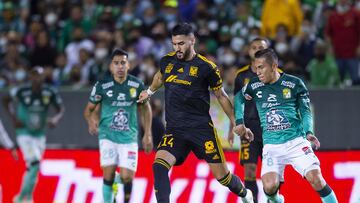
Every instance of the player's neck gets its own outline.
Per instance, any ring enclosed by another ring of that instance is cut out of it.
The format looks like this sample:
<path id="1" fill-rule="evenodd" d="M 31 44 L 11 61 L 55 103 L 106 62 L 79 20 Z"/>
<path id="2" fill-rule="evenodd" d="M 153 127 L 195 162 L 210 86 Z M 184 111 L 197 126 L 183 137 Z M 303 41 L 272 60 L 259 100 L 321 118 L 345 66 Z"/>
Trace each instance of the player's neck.
<path id="1" fill-rule="evenodd" d="M 274 76 L 272 81 L 271 79 L 271 83 L 270 81 L 269 84 L 272 84 L 278 81 L 281 75 L 280 74 L 277 70 Z"/>
<path id="2" fill-rule="evenodd" d="M 126 80 L 127 76 L 127 75 L 124 77 L 119 78 L 121 77 L 114 77 L 114 79 L 117 83 L 121 84 Z"/>
<path id="3" fill-rule="evenodd" d="M 186 61 L 191 61 L 193 59 L 195 59 L 193 58 L 197 55 L 196 54 L 195 50 L 192 50 L 189 55 L 185 60 Z"/>

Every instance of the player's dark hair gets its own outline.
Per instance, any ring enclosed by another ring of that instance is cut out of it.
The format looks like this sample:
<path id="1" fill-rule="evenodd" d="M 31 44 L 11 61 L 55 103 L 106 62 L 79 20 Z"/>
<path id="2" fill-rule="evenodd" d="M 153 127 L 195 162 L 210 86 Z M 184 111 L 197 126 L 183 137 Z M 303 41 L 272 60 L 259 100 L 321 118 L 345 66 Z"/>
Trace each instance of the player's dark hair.
<path id="1" fill-rule="evenodd" d="M 267 63 L 271 65 L 274 63 L 278 64 L 278 58 L 274 50 L 270 48 L 266 48 L 268 49 L 264 49 L 256 52 L 255 54 L 255 58 L 265 58 L 266 63 Z"/>
<path id="2" fill-rule="evenodd" d="M 119 56 L 123 55 L 127 57 L 128 59 L 128 53 L 125 51 L 121 49 L 115 48 L 117 49 L 114 49 L 111 55 L 111 59 L 112 61 L 115 56 L 118 56 L 121 55 Z"/>
<path id="3" fill-rule="evenodd" d="M 269 48 L 270 44 L 270 43 L 268 39 L 261 37 L 257 37 L 255 38 L 252 40 L 251 40 L 249 44 L 251 45 L 253 43 L 259 41 L 264 41 Z"/>
<path id="4" fill-rule="evenodd" d="M 192 26 L 188 23 L 182 22 L 184 23 L 180 23 L 173 27 L 172 32 L 171 31 L 172 36 L 183 35 L 195 34 L 194 33 Z"/>

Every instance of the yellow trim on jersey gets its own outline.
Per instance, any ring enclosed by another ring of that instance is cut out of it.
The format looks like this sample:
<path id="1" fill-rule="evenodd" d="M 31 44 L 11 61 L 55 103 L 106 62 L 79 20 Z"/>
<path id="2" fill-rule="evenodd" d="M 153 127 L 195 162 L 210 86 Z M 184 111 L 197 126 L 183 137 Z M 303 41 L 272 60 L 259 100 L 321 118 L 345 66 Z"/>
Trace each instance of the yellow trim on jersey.
<path id="1" fill-rule="evenodd" d="M 279 73 L 283 73 L 283 69 L 282 71 L 278 66 L 277 70 Z"/>
<path id="2" fill-rule="evenodd" d="M 212 66 L 212 68 L 216 68 L 217 67 L 216 64 L 205 57 L 199 54 L 197 54 L 199 58 Z"/>
<path id="3" fill-rule="evenodd" d="M 247 65 L 245 66 L 244 66 L 238 70 L 236 72 L 236 76 L 242 72 L 249 70 L 250 66 L 251 65 Z"/>
<path id="4" fill-rule="evenodd" d="M 215 136 L 215 140 L 218 147 L 219 152 L 222 164 L 223 163 L 227 162 L 226 161 L 222 147 L 221 142 L 218 137 L 218 135 L 216 129 L 213 127 L 214 132 Z"/>
<path id="5" fill-rule="evenodd" d="M 219 85 L 212 88 L 209 89 L 211 90 L 218 90 L 222 88 L 223 87 L 222 84 Z"/>
<path id="6" fill-rule="evenodd" d="M 177 53 L 174 51 L 172 52 L 170 52 L 165 55 L 166 56 L 173 56 Z"/>

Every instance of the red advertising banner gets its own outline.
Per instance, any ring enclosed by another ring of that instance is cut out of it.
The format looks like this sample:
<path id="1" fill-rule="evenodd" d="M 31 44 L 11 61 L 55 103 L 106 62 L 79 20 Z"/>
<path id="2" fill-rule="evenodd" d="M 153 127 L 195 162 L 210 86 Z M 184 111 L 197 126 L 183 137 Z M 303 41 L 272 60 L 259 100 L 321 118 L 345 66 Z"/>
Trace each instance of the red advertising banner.
<path id="1" fill-rule="evenodd" d="M 62 202 L 87 203 L 93 202 L 102 202 L 102 174 L 99 165 L 99 153 L 95 150 L 46 150 L 44 159 L 41 163 L 40 174 L 34 196 L 34 203 Z M 193 203 L 208 202 L 224 203 L 229 202 L 242 202 L 239 198 L 229 192 L 227 188 L 220 185 L 212 175 L 210 170 L 205 162 L 197 160 L 195 156 L 191 154 L 182 166 L 173 168 L 170 172 L 170 178 L 172 187 L 171 202 L 189 202 Z M 329 184 L 336 193 L 340 203 L 360 203 L 360 151 L 337 151 L 335 152 L 316 152 L 321 162 L 322 173 Z M 11 203 L 14 195 L 18 192 L 25 167 L 23 160 L 14 161 L 9 152 L 5 150 L 0 150 L 0 203 Z M 138 169 L 134 183 L 131 203 L 156 202 L 153 189 L 152 162 L 155 154 L 146 155 L 140 152 Z M 285 197 L 286 202 L 291 203 L 303 202 L 308 203 L 320 203 L 321 201 L 317 194 L 305 180 L 290 167 L 285 170 L 285 182 L 280 191 Z M 238 152 L 225 152 L 230 170 L 243 177 L 243 169 L 238 163 Z M 259 202 L 265 202 L 264 193 L 259 193 Z M 123 194 L 120 191 L 116 199 L 122 202 Z M 259 178 L 258 183 L 261 192 L 261 182 Z M 123 190 L 120 184 L 119 191 Z M 260 173 L 259 166 L 258 171 L 258 178 Z"/>

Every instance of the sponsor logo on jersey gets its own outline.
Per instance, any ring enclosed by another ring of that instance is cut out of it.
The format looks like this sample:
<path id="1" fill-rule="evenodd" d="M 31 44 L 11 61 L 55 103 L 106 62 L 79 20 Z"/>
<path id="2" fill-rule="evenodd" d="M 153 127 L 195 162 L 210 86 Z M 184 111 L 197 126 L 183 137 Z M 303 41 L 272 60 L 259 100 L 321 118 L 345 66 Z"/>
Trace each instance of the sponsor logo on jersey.
<path id="1" fill-rule="evenodd" d="M 174 64 L 170 63 L 166 66 L 165 71 L 165 73 L 170 73 L 174 66 Z"/>
<path id="2" fill-rule="evenodd" d="M 184 67 L 183 69 L 182 67 L 178 69 L 177 72 L 182 73 L 184 72 Z"/>
<path id="3" fill-rule="evenodd" d="M 127 84 L 129 85 L 127 86 L 131 86 L 137 88 L 138 88 L 140 84 L 137 82 L 129 80 Z"/>
<path id="4" fill-rule="evenodd" d="M 114 86 L 114 82 L 112 80 L 111 82 L 105 83 L 101 85 L 102 87 L 102 89 L 106 89 L 111 87 Z"/>
<path id="5" fill-rule="evenodd" d="M 113 96 L 113 92 L 114 91 L 110 90 L 106 92 L 106 94 L 108 97 L 112 97 Z"/>
<path id="6" fill-rule="evenodd" d="M 204 145 L 205 145 L 205 153 L 208 154 L 214 153 L 218 151 L 215 149 L 213 141 L 206 141 Z"/>
<path id="7" fill-rule="evenodd" d="M 194 77 L 198 77 L 198 67 L 192 66 L 190 66 L 190 68 L 189 75 Z"/>
<path id="8" fill-rule="evenodd" d="M 191 82 L 186 80 L 178 79 L 176 78 L 179 76 L 175 75 L 171 75 L 164 81 L 166 82 L 170 82 L 180 84 L 187 85 L 191 85 Z"/>
<path id="9" fill-rule="evenodd" d="M 283 98 L 287 99 L 291 98 L 291 90 L 288 88 L 284 88 L 282 92 L 283 92 Z"/>
<path id="10" fill-rule="evenodd" d="M 123 109 L 119 109 L 118 111 L 113 114 L 113 118 L 110 127 L 111 129 L 119 131 L 128 131 L 129 129 L 129 116 L 128 112 L 127 112 Z"/>
<path id="11" fill-rule="evenodd" d="M 312 149 L 310 147 L 306 146 L 302 148 L 302 150 L 305 154 L 306 155 L 310 153 L 313 153 Z"/>
<path id="12" fill-rule="evenodd" d="M 135 98 L 137 96 L 137 92 L 136 88 L 130 88 L 129 91 L 131 98 Z"/>
<path id="13" fill-rule="evenodd" d="M 128 151 L 128 159 L 135 160 L 136 160 L 136 152 L 130 151 Z"/>
<path id="14" fill-rule="evenodd" d="M 268 102 L 277 102 L 276 95 L 274 94 L 269 94 L 268 98 L 267 99 Z"/>
<path id="15" fill-rule="evenodd" d="M 251 88 L 254 90 L 260 87 L 264 86 L 264 83 L 260 82 L 256 82 L 251 84 Z"/>
<path id="16" fill-rule="evenodd" d="M 262 104 L 262 108 L 271 108 L 277 106 L 281 105 L 280 104 L 279 102 L 273 103 L 268 103 L 266 102 Z"/>
<path id="17" fill-rule="evenodd" d="M 291 126 L 283 111 L 276 109 L 272 109 L 266 113 L 267 130 L 270 131 L 279 131 L 287 129 Z"/>
<path id="18" fill-rule="evenodd" d="M 295 83 L 288 81 L 282 81 L 281 84 L 283 86 L 285 86 L 293 89 L 295 87 Z"/>
<path id="19" fill-rule="evenodd" d="M 111 104 L 111 106 L 123 107 L 124 106 L 131 106 L 133 103 L 133 101 L 128 102 L 124 101 L 113 101 Z"/>
<path id="20" fill-rule="evenodd" d="M 257 91 L 256 95 L 258 98 L 262 98 L 262 91 Z"/>
<path id="21" fill-rule="evenodd" d="M 119 93 L 117 99 L 118 100 L 125 100 L 125 96 L 127 96 L 123 93 Z"/>

